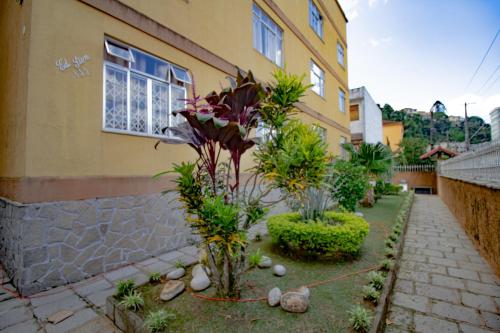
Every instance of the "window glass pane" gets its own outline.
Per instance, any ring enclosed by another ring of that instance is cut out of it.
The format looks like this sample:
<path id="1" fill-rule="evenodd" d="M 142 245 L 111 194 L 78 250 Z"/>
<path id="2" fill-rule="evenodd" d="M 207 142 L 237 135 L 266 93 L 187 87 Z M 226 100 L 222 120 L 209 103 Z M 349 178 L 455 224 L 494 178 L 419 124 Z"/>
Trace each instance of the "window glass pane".
<path id="1" fill-rule="evenodd" d="M 176 80 L 189 84 L 191 84 L 191 78 L 189 74 L 185 69 L 178 67 L 174 65 L 171 65 L 172 71 Z"/>
<path id="2" fill-rule="evenodd" d="M 345 112 L 345 93 L 341 90 L 339 90 L 339 108 L 340 112 Z"/>
<path id="3" fill-rule="evenodd" d="M 127 72 L 123 70 L 117 69 L 111 66 L 106 66 L 105 71 L 105 128 L 127 130 Z"/>
<path id="4" fill-rule="evenodd" d="M 343 46 L 339 43 L 337 43 L 338 59 L 338 63 L 342 65 L 344 64 L 344 51 Z"/>
<path id="5" fill-rule="evenodd" d="M 147 79 L 135 74 L 131 74 L 130 81 L 130 130 L 136 132 L 147 133 L 148 129 L 147 122 L 148 124 L 147 103 Z"/>
<path id="6" fill-rule="evenodd" d="M 315 32 L 322 38 L 323 36 L 323 22 L 322 17 L 317 7 L 313 2 L 312 0 L 309 0 L 309 21 L 310 25 Z"/>
<path id="7" fill-rule="evenodd" d="M 169 64 L 154 57 L 138 51 L 132 48 L 132 52 L 135 60 L 132 64 L 131 68 L 137 71 L 151 75 L 163 80 L 168 81 Z"/>
<path id="8" fill-rule="evenodd" d="M 254 3 L 253 8 L 253 43 L 255 49 L 279 66 L 282 64 L 282 38 L 283 32 L 277 24 L 259 8 Z"/>
<path id="9" fill-rule="evenodd" d="M 178 87 L 174 85 L 171 85 L 171 101 L 172 105 L 171 110 L 172 112 L 178 110 L 186 108 L 186 104 L 184 100 L 182 100 L 186 98 L 185 91 L 185 89 Z M 170 118 L 171 120 L 171 126 L 176 126 L 185 121 L 184 117 L 180 115 L 178 115 L 174 116 L 173 113 Z"/>
<path id="10" fill-rule="evenodd" d="M 313 84 L 312 90 L 321 96 L 324 96 L 324 72 L 313 62 L 311 62 L 311 84 Z"/>
<path id="11" fill-rule="evenodd" d="M 357 104 L 353 104 L 355 105 L 350 105 L 350 121 L 355 121 L 359 120 L 359 105 Z"/>
<path id="12" fill-rule="evenodd" d="M 152 133 L 158 135 L 163 135 L 162 129 L 168 126 L 168 112 L 169 114 L 168 106 L 169 102 L 168 89 L 168 85 L 160 82 L 153 81 L 152 86 Z"/>
<path id="13" fill-rule="evenodd" d="M 114 43 L 108 40 L 105 41 L 107 52 L 112 55 L 128 61 L 133 61 L 132 56 L 128 48 L 122 46 Z"/>

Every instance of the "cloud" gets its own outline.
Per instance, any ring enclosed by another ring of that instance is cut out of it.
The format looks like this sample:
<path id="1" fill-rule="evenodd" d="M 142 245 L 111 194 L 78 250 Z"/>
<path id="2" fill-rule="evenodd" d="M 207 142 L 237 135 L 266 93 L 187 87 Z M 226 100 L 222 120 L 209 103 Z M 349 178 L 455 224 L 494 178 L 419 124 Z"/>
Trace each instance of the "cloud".
<path id="1" fill-rule="evenodd" d="M 378 5 L 379 1 L 380 0 L 368 0 L 368 6 L 371 8 L 373 8 Z M 385 5 L 387 4 L 389 0 L 383 0 L 383 4 Z"/>
<path id="2" fill-rule="evenodd" d="M 368 42 L 374 48 L 379 46 L 383 44 L 387 44 L 391 43 L 392 39 L 393 38 L 389 36 L 387 37 L 380 38 L 378 39 L 374 38 L 370 38 Z"/>
<path id="3" fill-rule="evenodd" d="M 349 21 L 351 21 L 355 19 L 355 18 L 359 16 L 359 12 L 358 10 L 360 3 L 359 5 L 359 0 L 339 0 L 340 3 Z"/>
<path id="4" fill-rule="evenodd" d="M 500 107 L 500 94 L 496 94 L 488 96 L 481 96 L 471 93 L 466 93 L 464 95 L 447 99 L 443 101 L 447 108 L 447 113 L 450 115 L 464 116 L 465 107 L 464 104 L 465 102 L 470 103 L 467 108 L 468 116 L 478 116 L 482 118 L 487 122 L 490 123 L 490 118 L 489 113 L 496 107 Z"/>

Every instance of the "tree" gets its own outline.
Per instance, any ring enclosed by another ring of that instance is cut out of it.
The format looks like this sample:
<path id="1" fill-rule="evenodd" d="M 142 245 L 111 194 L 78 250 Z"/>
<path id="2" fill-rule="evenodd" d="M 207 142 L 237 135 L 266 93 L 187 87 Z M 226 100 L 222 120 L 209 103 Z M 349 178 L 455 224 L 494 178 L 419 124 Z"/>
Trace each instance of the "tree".
<path id="1" fill-rule="evenodd" d="M 427 139 L 421 138 L 405 137 L 399 145 L 401 151 L 397 158 L 397 163 L 404 165 L 409 165 L 422 164 L 423 162 L 418 158 L 425 153 L 428 145 L 429 144 Z"/>

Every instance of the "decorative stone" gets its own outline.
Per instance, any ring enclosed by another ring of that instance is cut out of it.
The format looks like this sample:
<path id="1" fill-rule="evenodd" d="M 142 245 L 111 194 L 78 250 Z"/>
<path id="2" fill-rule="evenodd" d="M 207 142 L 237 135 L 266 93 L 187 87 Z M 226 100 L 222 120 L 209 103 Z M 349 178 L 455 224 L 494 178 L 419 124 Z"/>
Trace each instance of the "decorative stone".
<path id="1" fill-rule="evenodd" d="M 175 280 L 171 280 L 166 283 L 165 284 L 162 290 L 160 295 L 160 299 L 164 301 L 168 301 L 172 299 L 181 293 L 185 288 L 185 283 L 181 281 Z"/>
<path id="2" fill-rule="evenodd" d="M 193 278 L 195 278 L 201 275 L 205 275 L 206 277 L 207 273 L 210 275 L 210 272 L 208 268 L 203 266 L 202 264 L 198 264 L 194 266 L 192 270 L 192 274 Z"/>
<path id="3" fill-rule="evenodd" d="M 276 265 L 273 267 L 273 271 L 276 276 L 280 276 L 280 277 L 285 275 L 286 273 L 286 268 L 282 265 Z"/>
<path id="4" fill-rule="evenodd" d="M 356 212 L 354 213 L 356 216 L 363 217 L 364 217 L 364 214 L 361 212 Z"/>
<path id="5" fill-rule="evenodd" d="M 280 301 L 281 306 L 285 311 L 295 313 L 302 313 L 306 312 L 309 304 L 309 300 L 303 293 L 293 292 L 289 292 L 282 295 Z"/>
<path id="6" fill-rule="evenodd" d="M 298 293 L 300 293 L 304 295 L 308 298 L 310 297 L 310 292 L 309 288 L 305 287 L 307 286 L 303 286 L 299 288 Z"/>
<path id="7" fill-rule="evenodd" d="M 267 257 L 268 256 L 263 256 L 260 261 L 258 265 L 259 268 L 270 268 L 272 266 L 272 262 L 271 258 Z"/>
<path id="8" fill-rule="evenodd" d="M 185 274 L 185 269 L 181 267 L 181 268 L 176 269 L 167 274 L 167 279 L 172 280 L 176 280 L 184 276 Z"/>
<path id="9" fill-rule="evenodd" d="M 191 280 L 190 284 L 191 288 L 195 291 L 201 291 L 207 289 L 210 285 L 211 283 L 209 279 L 206 274 L 204 275 L 199 274 L 201 275 L 197 276 Z"/>
<path id="10" fill-rule="evenodd" d="M 271 289 L 268 294 L 268 304 L 273 307 L 279 305 L 282 294 L 280 289 L 276 287 L 272 289 Z"/>
<path id="11" fill-rule="evenodd" d="M 58 312 L 54 314 L 53 314 L 47 318 L 48 323 L 57 324 L 62 321 L 73 315 L 74 313 L 73 311 L 63 310 L 62 310 Z"/>

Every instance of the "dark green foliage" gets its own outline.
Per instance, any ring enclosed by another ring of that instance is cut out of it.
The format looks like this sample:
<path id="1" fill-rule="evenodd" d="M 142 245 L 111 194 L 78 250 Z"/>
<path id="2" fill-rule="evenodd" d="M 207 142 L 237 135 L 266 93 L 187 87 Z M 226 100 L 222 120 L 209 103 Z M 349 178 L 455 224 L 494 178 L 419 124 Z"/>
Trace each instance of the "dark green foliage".
<path id="1" fill-rule="evenodd" d="M 372 323 L 373 317 L 370 312 L 370 311 L 364 308 L 360 305 L 356 305 L 348 311 L 349 315 L 349 322 L 352 327 L 355 331 L 362 332 L 368 332 L 370 328 Z"/>
<path id="2" fill-rule="evenodd" d="M 377 304 L 380 297 L 380 291 L 379 291 L 372 286 L 374 285 L 365 285 L 367 286 L 363 286 L 362 290 L 363 298 L 370 301 L 375 304 Z"/>
<path id="3" fill-rule="evenodd" d="M 393 240 L 391 239 L 387 239 L 385 240 L 385 244 L 387 247 L 394 248 L 395 246 L 395 244 Z"/>
<path id="4" fill-rule="evenodd" d="M 378 179 L 374 188 L 375 194 L 378 195 L 397 195 L 401 192 L 402 188 L 402 186 L 398 185 L 394 185 L 385 181 L 381 179 Z"/>
<path id="5" fill-rule="evenodd" d="M 391 270 L 394 266 L 394 261 L 390 259 L 383 259 L 381 262 L 381 267 L 382 269 L 387 271 Z"/>
<path id="6" fill-rule="evenodd" d="M 162 274 L 159 272 L 152 272 L 149 276 L 149 281 L 153 283 L 156 283 L 161 281 Z"/>
<path id="7" fill-rule="evenodd" d="M 326 222 L 302 222 L 299 213 L 287 213 L 271 216 L 268 220 L 267 224 L 269 232 L 273 242 L 287 249 L 301 253 L 328 255 L 353 255 L 357 254 L 369 230 L 369 225 L 364 219 L 353 214 L 347 213 L 325 212 Z"/>
<path id="8" fill-rule="evenodd" d="M 130 279 L 126 280 L 120 280 L 117 282 L 115 295 L 117 299 L 121 299 L 125 296 L 130 295 L 134 289 L 135 285 L 135 284 L 134 280 Z"/>
<path id="9" fill-rule="evenodd" d="M 386 257 L 391 258 L 395 258 L 397 254 L 397 250 L 395 248 L 387 247 L 385 249 L 385 253 Z"/>
<path id="10" fill-rule="evenodd" d="M 385 277 L 383 273 L 381 272 L 377 272 L 373 271 L 368 273 L 369 284 L 375 288 L 376 290 L 380 290 L 383 288 L 385 281 Z"/>
<path id="11" fill-rule="evenodd" d="M 380 143 L 375 144 L 363 143 L 357 149 L 351 144 L 344 144 L 343 146 L 349 153 L 351 157 L 351 161 L 353 164 L 363 166 L 370 177 L 375 178 L 386 173 L 390 170 L 392 163 L 392 153 L 386 146 Z"/>
<path id="12" fill-rule="evenodd" d="M 397 158 L 397 162 L 402 165 L 413 165 L 429 163 L 429 160 L 420 160 L 419 157 L 425 153 L 427 149 L 429 143 L 427 139 L 415 137 L 405 137 L 399 145 L 401 151 Z"/>
<path id="13" fill-rule="evenodd" d="M 363 199 L 369 186 L 368 177 L 363 166 L 355 165 L 347 161 L 337 160 L 333 166 L 331 181 L 332 195 L 333 200 L 337 201 L 341 207 L 351 212 L 355 211 L 358 201 Z"/>
<path id="14" fill-rule="evenodd" d="M 259 265 L 263 258 L 263 256 L 260 250 L 259 248 L 256 252 L 249 255 L 249 267 L 255 267 Z"/>
<path id="15" fill-rule="evenodd" d="M 144 324 L 152 333 L 156 333 L 163 332 L 168 328 L 168 324 L 171 319 L 175 318 L 175 315 L 167 312 L 164 310 L 156 310 L 158 311 L 151 312 L 147 314 Z"/>

